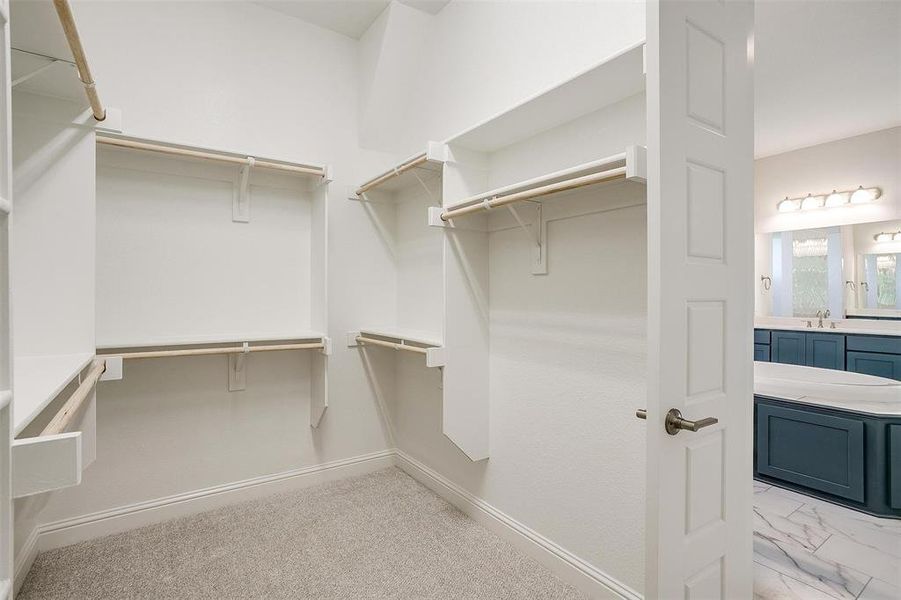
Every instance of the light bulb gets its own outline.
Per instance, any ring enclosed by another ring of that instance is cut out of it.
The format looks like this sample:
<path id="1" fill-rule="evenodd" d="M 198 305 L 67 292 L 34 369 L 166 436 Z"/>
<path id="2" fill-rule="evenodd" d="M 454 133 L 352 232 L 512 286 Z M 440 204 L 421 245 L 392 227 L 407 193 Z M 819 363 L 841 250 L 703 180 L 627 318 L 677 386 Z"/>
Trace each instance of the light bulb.
<path id="1" fill-rule="evenodd" d="M 805 210 L 822 208 L 824 206 L 825 200 L 823 196 L 814 196 L 809 193 L 801 202 L 801 209 Z"/>
<path id="2" fill-rule="evenodd" d="M 839 193 L 835 190 L 826 197 L 825 204 L 826 207 L 836 207 L 844 205 L 847 201 L 845 194 Z"/>
<path id="3" fill-rule="evenodd" d="M 893 235 L 893 241 L 900 242 L 901 242 L 901 231 L 897 232 Z"/>
<path id="4" fill-rule="evenodd" d="M 888 242 L 893 240 L 893 234 L 889 233 L 882 232 L 874 236 L 876 242 Z"/>
<path id="5" fill-rule="evenodd" d="M 784 200 L 780 201 L 777 205 L 777 210 L 784 213 L 798 211 L 801 207 L 801 202 L 797 199 L 789 199 L 787 196 Z"/>
<path id="6" fill-rule="evenodd" d="M 875 196 L 874 192 L 870 189 L 864 189 L 861 185 L 857 190 L 852 193 L 850 197 L 850 202 L 853 204 L 859 204 L 868 203 L 874 200 Z"/>

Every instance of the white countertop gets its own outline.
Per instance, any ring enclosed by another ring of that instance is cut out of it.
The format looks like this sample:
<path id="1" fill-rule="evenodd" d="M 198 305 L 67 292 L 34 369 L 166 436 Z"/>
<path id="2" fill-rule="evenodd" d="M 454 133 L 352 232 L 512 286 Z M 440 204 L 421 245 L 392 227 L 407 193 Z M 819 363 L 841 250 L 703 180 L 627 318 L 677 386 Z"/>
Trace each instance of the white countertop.
<path id="1" fill-rule="evenodd" d="M 769 329 L 803 331 L 822 333 L 901 336 L 901 321 L 849 319 L 832 321 L 826 320 L 822 329 L 817 327 L 817 318 L 809 319 L 814 327 L 807 327 L 806 323 L 808 319 L 800 318 L 766 317 L 757 317 L 754 326 L 758 329 Z M 836 325 L 834 329 L 829 326 L 833 321 Z"/>
<path id="2" fill-rule="evenodd" d="M 794 365 L 763 362 L 754 362 L 754 395 L 767 396 L 788 401 L 835 408 L 876 415 L 901 416 L 901 382 L 884 378 L 849 372 Z"/>

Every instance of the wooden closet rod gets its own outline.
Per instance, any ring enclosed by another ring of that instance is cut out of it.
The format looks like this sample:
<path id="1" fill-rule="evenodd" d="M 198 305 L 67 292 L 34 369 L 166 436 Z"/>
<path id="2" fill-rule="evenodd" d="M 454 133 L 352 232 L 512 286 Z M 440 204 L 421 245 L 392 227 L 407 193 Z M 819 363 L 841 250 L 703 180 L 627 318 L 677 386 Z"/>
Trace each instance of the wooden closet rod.
<path id="1" fill-rule="evenodd" d="M 96 87 L 77 28 L 71 8 L 68 0 L 53 0 L 54 5 L 76 65 L 78 72 L 79 78 L 82 83 L 94 117 L 98 121 L 103 121 L 106 117 L 106 112 L 100 100 Z"/>
<path id="2" fill-rule="evenodd" d="M 364 344 L 370 344 L 390 348 L 397 350 L 404 350 L 423 354 L 427 354 L 427 348 L 402 344 L 362 336 L 358 336 L 355 338 L 358 343 Z"/>
<path id="3" fill-rule="evenodd" d="M 361 195 L 370 189 L 404 172 L 424 163 L 428 160 L 427 154 L 423 153 L 408 160 L 397 167 L 378 176 L 366 182 L 354 191 L 357 196 Z"/>
<path id="4" fill-rule="evenodd" d="M 494 198 L 475 204 L 442 212 L 440 218 L 445 221 L 461 216 L 550 194 L 579 188 L 603 182 L 626 178 L 626 166 L 570 179 Z"/>
<path id="5" fill-rule="evenodd" d="M 101 359 L 95 359 L 92 364 L 91 368 L 78 387 L 42 431 L 39 436 L 56 435 L 64 432 L 87 398 L 106 368 L 106 362 Z"/>
<path id="6" fill-rule="evenodd" d="M 295 350 L 318 349 L 324 348 L 324 344 L 321 340 L 316 342 L 268 345 L 248 346 L 238 346 L 207 348 L 197 348 L 173 350 L 143 351 L 120 353 L 112 353 L 97 355 L 103 357 L 120 357 L 124 359 L 141 359 L 184 356 L 217 355 L 226 354 L 241 354 L 247 352 L 262 352 Z"/>
<path id="7" fill-rule="evenodd" d="M 212 152 L 138 141 L 125 138 L 108 136 L 97 134 L 96 139 L 97 143 L 114 146 L 209 160 L 245 165 L 253 163 L 254 168 L 264 168 L 319 176 L 324 178 L 325 172 L 324 168 L 274 162 L 255 158 L 251 161 L 248 157 L 244 157 Z"/>

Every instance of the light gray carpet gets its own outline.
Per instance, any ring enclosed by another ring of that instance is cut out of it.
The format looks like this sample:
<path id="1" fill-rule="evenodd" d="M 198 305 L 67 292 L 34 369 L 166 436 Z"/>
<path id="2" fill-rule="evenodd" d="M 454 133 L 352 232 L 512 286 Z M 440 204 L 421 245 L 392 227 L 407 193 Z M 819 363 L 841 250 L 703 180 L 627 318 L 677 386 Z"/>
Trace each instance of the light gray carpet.
<path id="1" fill-rule="evenodd" d="M 22 587 L 18 600 L 81 599 L 280 599 L 452 599 L 456 600 L 553 599 L 582 599 L 586 598 L 398 469 L 393 469 L 228 507 L 82 543 L 40 554 Z"/>

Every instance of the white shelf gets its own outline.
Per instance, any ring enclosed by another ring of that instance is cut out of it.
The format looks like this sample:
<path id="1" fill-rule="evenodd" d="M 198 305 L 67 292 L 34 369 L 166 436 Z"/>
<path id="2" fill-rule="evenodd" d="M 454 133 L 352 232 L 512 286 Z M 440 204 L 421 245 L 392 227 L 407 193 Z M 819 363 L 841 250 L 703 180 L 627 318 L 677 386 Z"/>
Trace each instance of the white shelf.
<path id="1" fill-rule="evenodd" d="M 409 343 L 431 347 L 439 347 L 443 346 L 440 335 L 433 332 L 428 332 L 398 328 L 372 327 L 360 328 L 359 334 L 363 335 L 372 336 L 380 338 L 384 338 L 397 343 Z"/>
<path id="2" fill-rule="evenodd" d="M 447 140 L 446 143 L 484 152 L 490 152 L 523 140 L 640 93 L 645 89 L 644 56 L 644 42 L 629 47 L 569 80 L 537 95 Z"/>
<path id="3" fill-rule="evenodd" d="M 297 340 L 319 340 L 326 337 L 324 333 L 311 331 L 296 331 L 296 332 L 232 334 L 221 334 L 202 336 L 185 336 L 152 338 L 133 340 L 104 341 L 96 346 L 98 350 L 176 346 L 254 342 L 281 342 Z"/>
<path id="4" fill-rule="evenodd" d="M 525 191 L 613 169 L 626 168 L 625 176 L 627 180 L 644 184 L 646 180 L 646 148 L 642 146 L 631 146 L 623 153 L 585 163 L 484 192 L 447 204 L 443 209 L 447 211 L 480 203 L 484 200 Z M 533 198 L 532 201 L 540 201 L 540 198 Z"/>
<path id="5" fill-rule="evenodd" d="M 348 199 L 358 200 L 373 192 L 393 194 L 410 186 L 429 181 L 441 176 L 444 164 L 447 159 L 446 145 L 434 142 L 429 142 L 426 151 L 408 158 L 402 161 L 393 167 L 368 179 L 359 185 L 348 189 Z M 359 195 L 357 191 L 363 188 L 369 188 Z"/>
<path id="6" fill-rule="evenodd" d="M 93 352 L 75 354 L 44 356 L 22 357 L 14 359 L 14 398 L 13 402 L 14 424 L 14 434 L 18 435 L 90 362 L 94 356 Z"/>

